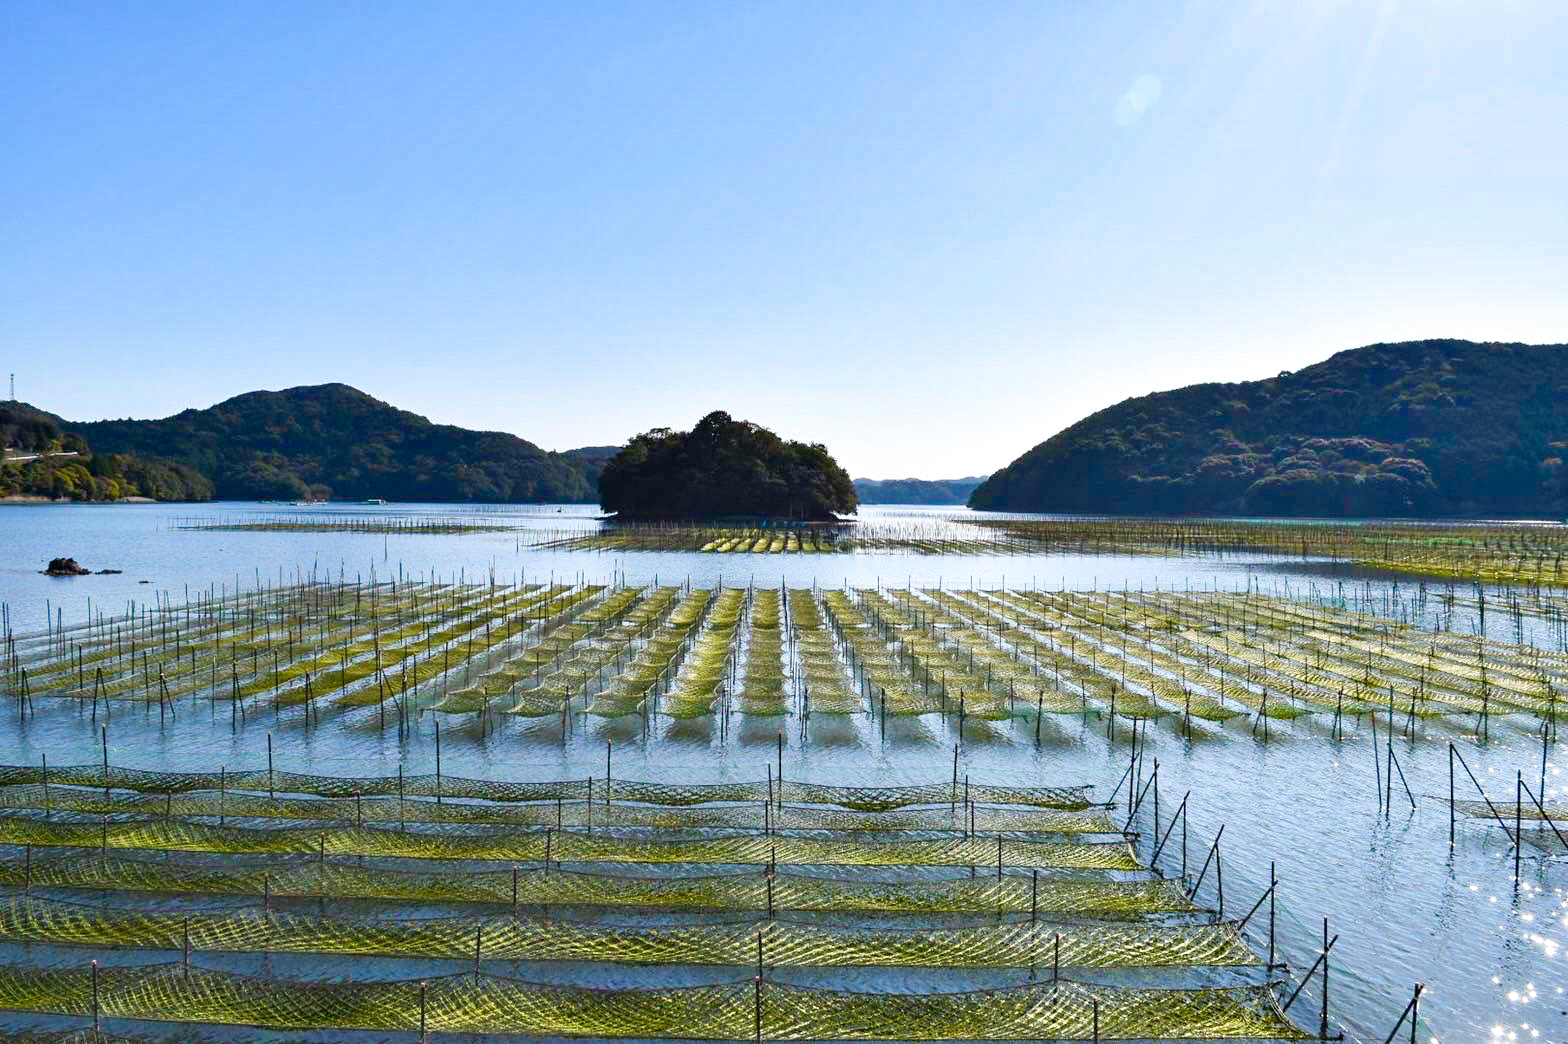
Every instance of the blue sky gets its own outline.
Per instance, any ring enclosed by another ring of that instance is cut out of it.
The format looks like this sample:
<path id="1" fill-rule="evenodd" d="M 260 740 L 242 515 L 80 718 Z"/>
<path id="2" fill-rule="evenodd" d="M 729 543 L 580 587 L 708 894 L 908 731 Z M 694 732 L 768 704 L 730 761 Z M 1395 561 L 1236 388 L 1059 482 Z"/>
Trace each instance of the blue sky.
<path id="1" fill-rule="evenodd" d="M 1531 342 L 1568 342 L 1568 4 L 1501 0 L 1088 3 L 383 3 L 155 4 L 6 3 L 0 10 L 0 337 L 20 397 L 73 419 L 160 416 L 252 389 L 341 380 L 434 420 L 515 432 L 548 448 L 616 442 L 650 426 L 686 426 L 716 407 L 829 447 L 855 475 L 946 477 L 991 471 L 1083 415 L 1127 397 L 1195 381 L 1263 378 L 1365 343 L 1443 336 Z"/>

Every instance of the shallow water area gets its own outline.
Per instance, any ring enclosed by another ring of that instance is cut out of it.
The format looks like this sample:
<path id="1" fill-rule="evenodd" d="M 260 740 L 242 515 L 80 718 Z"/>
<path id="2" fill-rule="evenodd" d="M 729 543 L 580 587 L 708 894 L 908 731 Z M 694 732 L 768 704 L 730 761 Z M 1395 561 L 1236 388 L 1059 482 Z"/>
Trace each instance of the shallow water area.
<path id="1" fill-rule="evenodd" d="M 953 715 L 907 715 L 879 721 L 872 715 L 816 716 L 803 733 L 795 716 L 737 713 L 727 730 L 704 718 L 649 727 L 607 718 L 562 734 L 550 719 L 520 719 L 486 730 L 454 715 L 441 726 L 441 769 L 447 776 L 523 780 L 606 777 L 607 747 L 613 779 L 675 782 L 758 781 L 776 771 L 789 780 L 860 786 L 942 783 L 955 771 L 974 782 L 1023 785 L 1094 784 L 1097 798 L 1117 797 L 1116 823 L 1140 832 L 1139 851 L 1146 860 L 1187 794 L 1185 871 L 1195 879 L 1219 829 L 1225 915 L 1240 918 L 1267 888 L 1271 862 L 1279 875 L 1277 943 L 1297 976 L 1317 958 L 1325 916 L 1335 934 L 1329 1017 L 1353 1039 L 1382 1041 L 1421 981 L 1421 1040 L 1568 1040 L 1568 863 L 1548 844 L 1519 852 L 1519 881 L 1505 823 L 1460 816 L 1449 847 L 1449 742 L 1453 743 L 1505 820 L 1514 810 L 1518 780 L 1541 789 L 1548 805 L 1568 797 L 1568 757 L 1524 716 L 1493 718 L 1481 738 L 1471 715 L 1395 722 L 1392 749 L 1404 782 L 1388 781 L 1387 721 L 1347 715 L 1339 734 L 1322 714 L 1268 723 L 1267 739 L 1249 718 L 1191 728 L 1168 716 L 1143 725 L 1139 780 L 1148 784 L 1158 760 L 1158 813 L 1152 785 L 1129 822 L 1125 783 L 1135 725 L 1097 713 L 1046 715 L 1039 730 L 1021 720 L 957 722 Z M 690 583 L 695 588 L 726 586 L 1056 590 L 1262 590 L 1323 605 L 1349 589 L 1369 609 L 1429 625 L 1423 614 L 1400 613 L 1414 580 L 1261 556 L 927 555 L 886 552 L 827 555 L 572 552 L 530 549 L 517 533 L 404 534 L 216 531 L 176 528 L 196 508 L 153 505 L 0 508 L 7 549 L 0 590 L 18 634 L 43 630 L 47 612 L 69 628 L 93 613 L 120 614 L 129 603 L 181 605 L 189 593 L 245 590 L 313 575 L 345 580 L 437 575 L 451 582 Z M 177 771 L 265 768 L 270 736 L 277 769 L 348 777 L 428 773 L 436 770 L 435 715 L 421 714 L 401 738 L 365 713 L 327 715 L 308 725 L 297 711 L 265 713 L 237 728 L 215 704 L 181 703 L 174 722 L 149 707 L 117 708 L 107 730 L 108 760 L 118 766 Z M 36 717 L 5 704 L 0 763 L 92 764 L 100 757 L 101 732 L 81 708 L 40 702 Z M 475 509 L 421 505 L 374 509 L 393 515 L 458 517 L 522 529 L 597 526 L 587 507 Z M 1550 641 L 1550 626 L 1496 613 L 1485 628 L 1497 640 Z M 93 568 L 122 568 L 124 575 L 49 579 L 35 571 L 55 555 L 71 555 Z M 1290 1012 L 1300 1026 L 1316 1031 L 1320 991 L 1310 982 Z M 1169 874 L 1182 873 L 1183 853 L 1173 832 L 1158 863 Z M 217 505 L 214 514 L 275 516 L 277 505 Z M 1477 630 L 1479 614 L 1460 606 L 1445 624 L 1458 633 Z M 1197 896 L 1210 906 L 1219 902 L 1216 871 L 1208 869 Z M 927 982 L 931 976 L 902 970 L 866 980 Z M 304 511 L 351 515 L 365 507 L 327 506 Z M 1255 951 L 1262 945 L 1256 915 L 1247 932 Z M 1458 798 L 1477 797 L 1462 772 Z"/>

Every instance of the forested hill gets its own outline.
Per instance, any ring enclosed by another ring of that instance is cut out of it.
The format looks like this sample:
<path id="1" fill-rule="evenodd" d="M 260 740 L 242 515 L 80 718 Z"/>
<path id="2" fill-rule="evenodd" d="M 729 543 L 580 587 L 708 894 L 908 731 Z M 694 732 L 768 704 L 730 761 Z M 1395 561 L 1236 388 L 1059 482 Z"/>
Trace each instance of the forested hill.
<path id="1" fill-rule="evenodd" d="M 998 510 L 1136 514 L 1201 513 L 1328 516 L 1476 516 L 1564 518 L 1568 511 L 1568 345 L 1479 344 L 1455 339 L 1373 345 L 1343 352 L 1311 367 L 1266 380 L 1234 384 L 1206 384 L 1130 399 L 1080 421 L 1029 451 L 975 489 L 970 506 Z"/>
<path id="2" fill-rule="evenodd" d="M 419 415 L 397 409 L 342 383 L 246 393 L 207 409 L 189 410 L 161 420 L 115 420 L 70 424 L 100 452 L 131 452 L 180 462 L 211 478 L 219 499 L 295 499 L 311 496 L 350 499 L 384 498 L 398 501 L 593 502 L 598 495 L 581 462 L 564 454 L 551 453 L 513 435 L 434 424 Z"/>
<path id="3" fill-rule="evenodd" d="M 983 481 L 983 477 L 976 477 L 946 480 L 898 479 L 878 480 L 858 478 L 853 481 L 860 504 L 935 505 L 960 505 L 966 502 L 973 490 Z"/>
<path id="4" fill-rule="evenodd" d="M 592 499 L 596 500 L 600 477 L 607 463 L 616 456 L 623 447 L 618 446 L 591 446 L 562 451 L 561 455 L 569 459 L 582 469 L 585 480 L 594 494 Z"/>
<path id="5" fill-rule="evenodd" d="M 213 485 L 193 470 L 179 464 L 126 453 L 97 453 L 79 433 L 65 430 L 64 420 L 17 400 L 0 404 L 0 497 L 38 497 L 83 501 L 112 501 L 130 498 L 165 500 L 204 500 L 212 497 Z"/>

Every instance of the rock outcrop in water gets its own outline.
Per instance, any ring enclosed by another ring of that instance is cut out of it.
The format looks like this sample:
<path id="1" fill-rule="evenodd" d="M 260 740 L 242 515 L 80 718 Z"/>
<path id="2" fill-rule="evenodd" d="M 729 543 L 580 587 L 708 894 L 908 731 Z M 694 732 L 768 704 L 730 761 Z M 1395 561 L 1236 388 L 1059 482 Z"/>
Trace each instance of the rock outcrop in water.
<path id="1" fill-rule="evenodd" d="M 73 558 L 62 557 L 52 559 L 44 571 L 44 575 L 55 576 L 68 576 L 89 575 L 92 571 L 83 567 Z"/>

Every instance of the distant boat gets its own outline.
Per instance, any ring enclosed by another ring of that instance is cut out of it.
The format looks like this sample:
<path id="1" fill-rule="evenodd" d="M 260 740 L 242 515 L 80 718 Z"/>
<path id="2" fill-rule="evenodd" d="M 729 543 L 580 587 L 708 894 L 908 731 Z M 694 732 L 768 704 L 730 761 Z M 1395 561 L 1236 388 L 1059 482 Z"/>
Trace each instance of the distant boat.
<path id="1" fill-rule="evenodd" d="M 387 501 L 383 498 L 369 498 L 364 501 L 364 504 L 371 505 L 383 506 L 387 504 Z"/>

